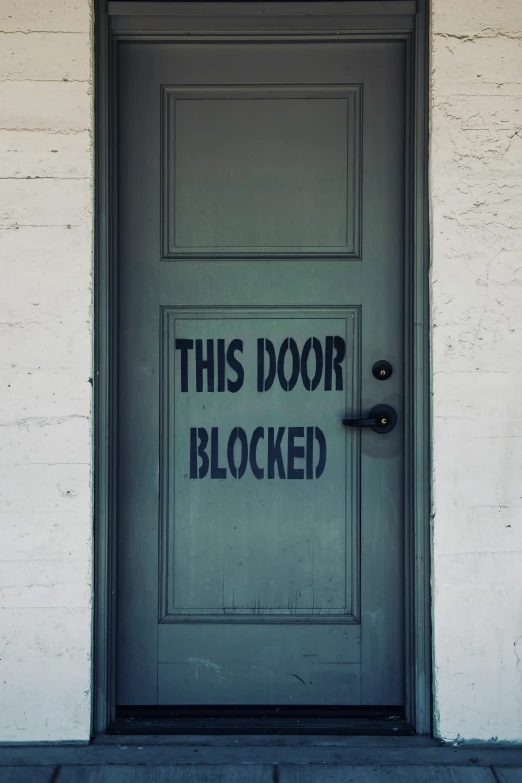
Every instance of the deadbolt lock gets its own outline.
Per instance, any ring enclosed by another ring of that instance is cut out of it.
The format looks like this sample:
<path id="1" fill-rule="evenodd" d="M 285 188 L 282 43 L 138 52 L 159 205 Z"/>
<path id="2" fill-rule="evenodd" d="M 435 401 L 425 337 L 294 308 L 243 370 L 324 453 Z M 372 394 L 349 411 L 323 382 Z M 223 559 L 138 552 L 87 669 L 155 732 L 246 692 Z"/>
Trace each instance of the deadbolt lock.
<path id="1" fill-rule="evenodd" d="M 372 373 L 374 377 L 378 380 L 386 380 L 392 375 L 393 369 L 392 365 L 388 361 L 384 360 L 379 360 L 373 365 L 372 369 Z"/>

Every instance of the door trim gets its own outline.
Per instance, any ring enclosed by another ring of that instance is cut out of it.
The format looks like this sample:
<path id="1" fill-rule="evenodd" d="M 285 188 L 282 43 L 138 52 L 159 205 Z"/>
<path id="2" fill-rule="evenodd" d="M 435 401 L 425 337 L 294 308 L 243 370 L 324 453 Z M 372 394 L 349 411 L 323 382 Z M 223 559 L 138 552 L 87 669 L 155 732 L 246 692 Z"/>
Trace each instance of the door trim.
<path id="1" fill-rule="evenodd" d="M 297 3 L 148 3 L 95 0 L 95 330 L 94 415 L 94 583 L 93 734 L 104 733 L 115 720 L 116 578 L 116 406 L 117 378 L 116 221 L 115 130 L 117 121 L 114 94 L 117 49 L 119 40 L 167 40 L 208 38 L 328 38 L 334 32 L 336 39 L 406 40 L 408 55 L 407 167 L 405 317 L 405 395 L 410 404 L 405 423 L 405 631 L 405 718 L 418 734 L 432 733 L 430 549 L 430 483 L 431 475 L 430 436 L 429 292 L 428 287 L 429 241 L 427 170 L 428 112 L 428 0 L 355 0 L 351 2 Z"/>

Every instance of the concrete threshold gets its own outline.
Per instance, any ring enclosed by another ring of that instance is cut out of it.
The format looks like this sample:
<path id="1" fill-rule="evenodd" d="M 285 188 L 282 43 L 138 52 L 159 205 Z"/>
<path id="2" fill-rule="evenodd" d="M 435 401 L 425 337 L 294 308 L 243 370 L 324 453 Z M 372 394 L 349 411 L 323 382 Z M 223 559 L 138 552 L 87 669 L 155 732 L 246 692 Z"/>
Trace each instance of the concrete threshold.
<path id="1" fill-rule="evenodd" d="M 374 737 L 204 736 L 134 736 L 98 737 L 89 744 L 4 745 L 0 747 L 0 783 L 152 783 L 301 783 L 522 783 L 522 748 L 487 744 L 448 746 L 426 737 Z"/>

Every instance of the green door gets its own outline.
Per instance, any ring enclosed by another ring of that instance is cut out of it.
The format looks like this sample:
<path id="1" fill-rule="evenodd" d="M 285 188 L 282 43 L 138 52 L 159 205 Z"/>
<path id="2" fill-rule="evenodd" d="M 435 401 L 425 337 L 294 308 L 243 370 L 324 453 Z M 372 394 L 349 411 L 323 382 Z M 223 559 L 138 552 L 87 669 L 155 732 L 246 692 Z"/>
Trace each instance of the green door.
<path id="1" fill-rule="evenodd" d="M 405 120 L 405 52 L 402 42 L 237 42 L 133 42 L 120 44 L 118 96 L 118 587 L 117 704 L 123 705 L 400 705 L 404 703 L 403 530 L 403 316 Z M 363 418 L 381 402 L 392 406 L 398 416 L 395 428 L 384 434 L 367 427 L 343 426 L 343 417 Z M 371 368 L 382 359 L 393 369 L 374 376 Z"/>

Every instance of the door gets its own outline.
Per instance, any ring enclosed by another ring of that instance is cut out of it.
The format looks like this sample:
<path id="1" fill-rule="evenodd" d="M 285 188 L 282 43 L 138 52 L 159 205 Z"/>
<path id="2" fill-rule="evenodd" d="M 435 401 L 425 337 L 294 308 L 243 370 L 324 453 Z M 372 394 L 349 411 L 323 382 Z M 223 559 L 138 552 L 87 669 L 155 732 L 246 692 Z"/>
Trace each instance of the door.
<path id="1" fill-rule="evenodd" d="M 117 704 L 124 706 L 183 705 L 400 705 L 404 703 L 403 618 L 403 327 L 405 116 L 405 51 L 402 42 L 233 41 L 124 43 L 120 45 L 118 97 L 118 350 Z M 376 404 L 391 405 L 398 419 L 391 432 L 343 424 L 343 419 L 365 419 Z M 372 370 L 378 361 L 390 362 L 384 372 Z"/>

